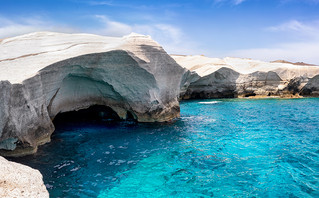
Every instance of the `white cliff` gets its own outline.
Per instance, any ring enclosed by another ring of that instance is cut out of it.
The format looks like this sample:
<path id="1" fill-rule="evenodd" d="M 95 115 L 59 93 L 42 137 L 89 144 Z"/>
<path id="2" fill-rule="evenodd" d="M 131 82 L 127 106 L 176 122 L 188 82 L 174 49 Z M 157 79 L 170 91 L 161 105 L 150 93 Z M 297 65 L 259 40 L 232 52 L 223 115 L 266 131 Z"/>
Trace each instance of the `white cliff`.
<path id="1" fill-rule="evenodd" d="M 180 116 L 178 98 L 181 80 L 185 70 L 176 63 L 163 49 L 160 45 L 147 36 L 133 34 L 120 38 L 106 37 L 88 34 L 67 34 L 47 32 L 39 32 L 5 39 L 0 42 L 0 155 L 22 155 L 35 152 L 38 145 L 48 142 L 54 129 L 52 122 L 56 115 L 60 113 L 88 108 L 93 105 L 101 105 L 108 106 L 117 113 L 120 118 L 124 119 L 129 115 L 141 122 L 168 121 Z"/>
<path id="2" fill-rule="evenodd" d="M 11 198 L 15 197 L 20 198 L 48 198 L 49 194 L 42 180 L 42 176 L 39 171 L 24 165 L 9 161 L 0 156 L 0 198 Z"/>
<path id="3" fill-rule="evenodd" d="M 184 89 L 180 92 L 183 99 L 194 98 L 217 98 L 257 96 L 297 97 L 300 95 L 309 96 L 319 96 L 319 85 L 317 81 L 319 73 L 319 66 L 303 64 L 294 64 L 284 61 L 272 62 L 270 63 L 251 59 L 233 58 L 228 57 L 223 59 L 214 58 L 210 58 L 203 56 L 184 56 L 174 55 L 173 58 L 182 66 L 192 73 L 184 77 Z"/>

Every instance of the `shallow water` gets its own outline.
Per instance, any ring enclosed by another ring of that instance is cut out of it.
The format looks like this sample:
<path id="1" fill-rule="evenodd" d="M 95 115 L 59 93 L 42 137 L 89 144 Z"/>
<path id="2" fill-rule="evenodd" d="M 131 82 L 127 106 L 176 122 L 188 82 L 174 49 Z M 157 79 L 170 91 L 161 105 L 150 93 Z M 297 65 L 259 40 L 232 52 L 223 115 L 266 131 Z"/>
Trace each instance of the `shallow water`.
<path id="1" fill-rule="evenodd" d="M 53 135 L 51 143 L 40 147 L 38 153 L 32 156 L 16 159 L 18 161 L 40 170 L 44 177 L 45 183 L 52 197 L 210 197 L 319 197 L 319 99 L 296 99 L 290 100 L 278 99 L 258 100 L 229 99 L 225 100 L 212 100 L 181 102 L 181 119 L 173 123 L 168 124 L 98 123 L 67 124 L 59 127 Z"/>

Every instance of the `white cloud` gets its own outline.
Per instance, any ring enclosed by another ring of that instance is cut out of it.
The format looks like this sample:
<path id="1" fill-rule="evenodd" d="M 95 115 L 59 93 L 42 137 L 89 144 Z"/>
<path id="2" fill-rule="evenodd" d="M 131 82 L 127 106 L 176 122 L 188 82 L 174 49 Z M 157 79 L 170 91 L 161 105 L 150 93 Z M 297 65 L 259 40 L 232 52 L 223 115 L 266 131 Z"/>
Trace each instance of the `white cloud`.
<path id="1" fill-rule="evenodd" d="M 190 41 L 180 28 L 177 27 L 170 24 L 159 23 L 157 24 L 150 23 L 142 24 L 134 24 L 130 25 L 116 21 L 112 20 L 107 16 L 101 15 L 97 15 L 94 17 L 101 22 L 101 28 L 93 30 L 88 30 L 92 33 L 108 36 L 123 36 L 129 34 L 133 32 L 145 35 L 149 35 L 156 41 L 163 46 L 165 50 L 169 53 L 180 54 L 194 54 L 201 53 L 201 51 L 194 42 Z M 199 51 L 194 51 L 197 49 Z"/>
<path id="2" fill-rule="evenodd" d="M 103 15 L 96 15 L 95 17 L 102 22 L 103 26 L 105 26 L 98 30 L 99 34 L 101 34 L 109 36 L 121 36 L 129 34 L 133 31 L 131 26 L 127 25 L 126 24 L 110 20 L 109 18 Z"/>
<path id="3" fill-rule="evenodd" d="M 315 4 L 319 3 L 319 0 L 281 0 L 281 4 L 282 3 L 286 4 L 285 3 L 297 2 L 311 4 Z"/>
<path id="4" fill-rule="evenodd" d="M 141 33 L 139 34 L 149 35 L 156 41 L 161 44 L 168 53 L 185 54 L 193 54 L 202 53 L 201 49 L 199 49 L 195 43 L 190 41 L 180 28 L 177 27 L 170 24 L 160 23 L 155 23 L 135 24 L 129 25 L 118 21 L 112 20 L 107 16 L 103 15 L 95 15 L 93 18 L 99 22 L 100 26 L 95 29 L 87 29 L 81 28 L 77 29 L 64 25 L 58 24 L 49 20 L 44 19 L 40 17 L 35 17 L 12 19 L 5 18 L 0 16 L 0 39 L 2 38 L 11 37 L 32 32 L 41 31 L 48 31 L 72 33 L 78 32 L 82 32 L 91 33 L 108 36 L 122 36 L 130 34 L 132 32 Z"/>
<path id="5" fill-rule="evenodd" d="M 319 2 L 319 0 L 279 0 L 278 3 L 281 4 L 285 4 L 294 2 L 298 2 L 308 4 L 318 4 Z M 243 3 L 244 2 L 249 1 L 247 0 L 214 0 L 215 3 L 226 3 L 234 5 L 239 5 Z"/>
<path id="6" fill-rule="evenodd" d="M 238 5 L 244 2 L 246 0 L 234 0 L 234 4 L 237 5 Z"/>
<path id="7" fill-rule="evenodd" d="M 72 32 L 77 31 L 73 28 L 72 28 L 62 25 L 58 25 L 54 23 L 47 20 L 42 19 L 39 17 L 20 18 L 15 20 L 8 19 L 3 17 L 0 17 L 0 38 L 3 38 L 15 36 L 32 32 L 39 31 L 45 31 L 66 32 Z"/>
<path id="8" fill-rule="evenodd" d="M 147 35 L 151 35 L 152 38 L 163 46 L 166 51 L 171 54 L 195 54 L 202 53 L 202 50 L 198 47 L 196 43 L 191 41 L 183 32 L 182 30 L 177 27 L 174 26 L 169 24 L 150 24 L 146 25 L 135 25 L 133 28 L 134 31 L 138 33 Z"/>
<path id="9" fill-rule="evenodd" d="M 296 34 L 300 34 L 300 35 L 309 37 L 313 38 L 314 37 L 318 37 L 319 39 L 319 21 L 314 21 L 310 23 L 303 23 L 299 21 L 295 20 L 292 20 L 285 23 L 281 24 L 280 25 L 267 28 L 265 29 L 274 32 L 284 32 Z"/>
<path id="10" fill-rule="evenodd" d="M 313 43 L 312 42 L 304 43 L 289 43 L 283 44 L 269 48 L 244 49 L 242 50 L 235 51 L 231 53 L 230 52 L 231 56 L 246 58 L 250 58 L 267 61 L 282 60 L 282 59 L 294 62 L 300 62 L 300 61 L 319 65 L 319 56 L 318 58 L 319 50 L 319 43 L 318 41 Z"/>
<path id="11" fill-rule="evenodd" d="M 268 28 L 266 29 L 276 33 L 277 32 L 283 33 L 288 35 L 293 34 L 302 39 L 302 41 L 297 42 L 295 41 L 287 42 L 275 45 L 271 47 L 266 48 L 244 49 L 234 51 L 230 53 L 231 56 L 246 57 L 268 61 L 283 59 L 296 62 L 301 61 L 310 63 L 319 64 L 319 25 L 318 21 L 314 21 L 309 23 L 305 23 L 295 20 L 290 21 L 279 25 Z"/>
<path id="12" fill-rule="evenodd" d="M 234 5 L 238 5 L 248 0 L 214 0 L 214 3 L 220 4 L 221 3 L 228 3 Z"/>
<path id="13" fill-rule="evenodd" d="M 168 42 L 172 44 L 180 44 L 184 35 L 180 29 L 171 25 L 167 24 L 149 24 L 139 25 L 137 24 L 133 26 L 133 31 L 137 33 L 153 36 L 151 37 L 153 38 L 159 42 L 163 42 L 167 43 Z"/>
<path id="14" fill-rule="evenodd" d="M 114 4 L 110 1 L 88 1 L 87 3 L 90 5 L 104 5 L 111 6 Z"/>

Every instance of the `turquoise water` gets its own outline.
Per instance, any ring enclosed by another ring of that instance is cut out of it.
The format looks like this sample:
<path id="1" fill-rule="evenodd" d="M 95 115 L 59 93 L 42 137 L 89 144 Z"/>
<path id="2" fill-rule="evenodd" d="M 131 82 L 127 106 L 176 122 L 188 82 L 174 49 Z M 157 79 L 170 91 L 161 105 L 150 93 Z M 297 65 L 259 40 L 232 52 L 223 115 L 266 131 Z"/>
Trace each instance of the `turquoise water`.
<path id="1" fill-rule="evenodd" d="M 118 124 L 114 123 L 97 123 L 67 124 L 59 127 L 52 137 L 52 142 L 41 147 L 37 154 L 16 160 L 40 170 L 44 177 L 45 183 L 52 197 L 196 197 L 319 197 L 319 99 L 303 99 L 285 100 L 281 99 L 253 100 L 230 99 L 226 100 L 212 100 L 181 102 L 181 118 L 174 123 L 162 124 L 136 124 L 128 122 Z"/>

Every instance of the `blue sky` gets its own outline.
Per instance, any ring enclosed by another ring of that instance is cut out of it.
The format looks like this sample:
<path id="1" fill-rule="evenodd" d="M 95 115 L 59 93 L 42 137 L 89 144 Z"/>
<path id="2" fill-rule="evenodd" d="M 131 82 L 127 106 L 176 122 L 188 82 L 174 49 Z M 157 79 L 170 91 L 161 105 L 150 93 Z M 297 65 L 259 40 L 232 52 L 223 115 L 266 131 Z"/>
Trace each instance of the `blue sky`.
<path id="1" fill-rule="evenodd" d="M 202 54 L 212 57 L 224 57 L 228 56 L 235 57 L 251 58 L 268 61 L 282 59 L 293 61 L 301 61 L 319 64 L 319 0 L 174 0 L 163 0 L 159 1 L 143 0 L 51 0 L 0 0 L 0 39 L 34 31 L 51 31 L 72 33 L 83 32 L 111 36 L 122 36 L 134 32 L 151 35 L 153 39 L 160 43 L 168 53 L 181 54 Z"/>

